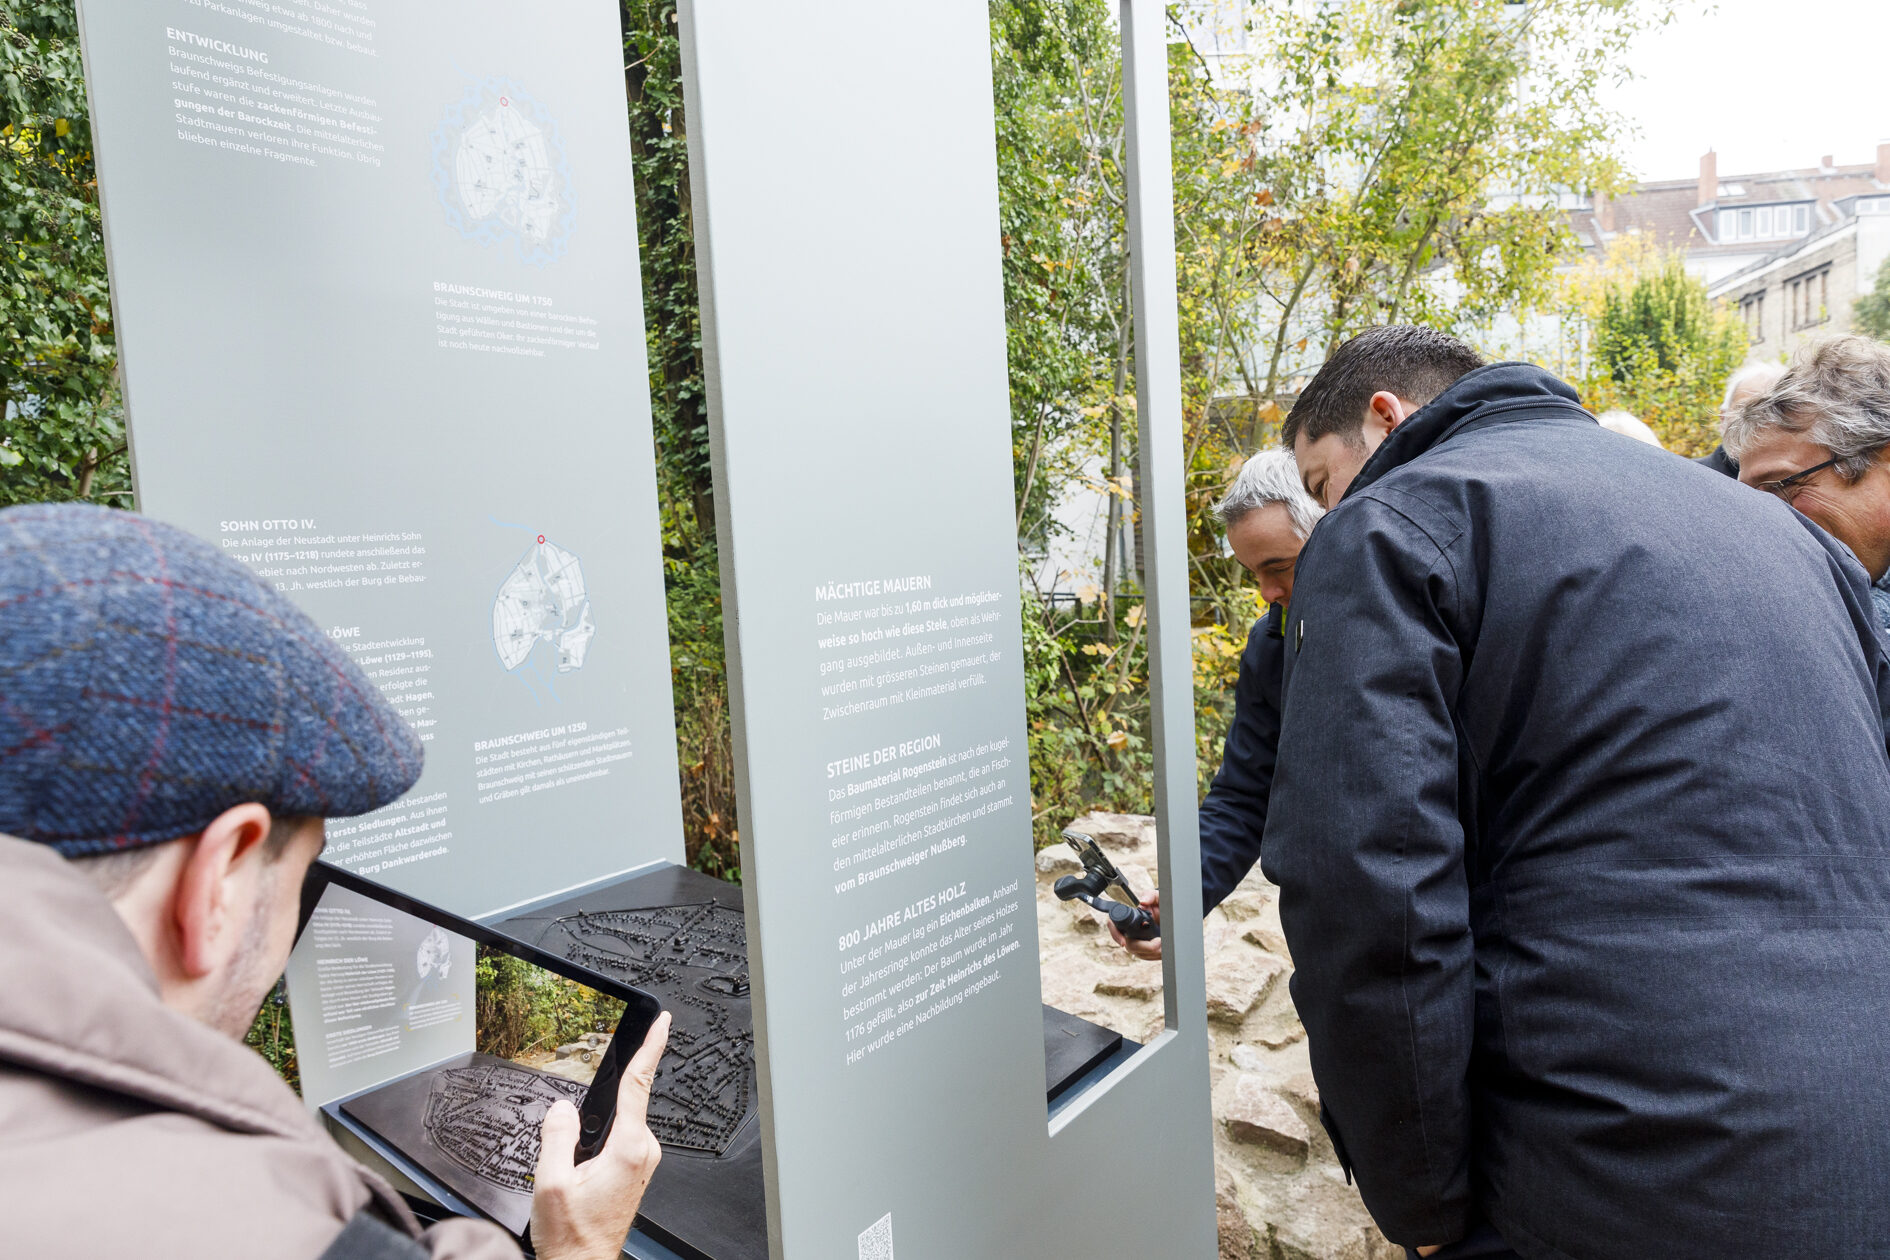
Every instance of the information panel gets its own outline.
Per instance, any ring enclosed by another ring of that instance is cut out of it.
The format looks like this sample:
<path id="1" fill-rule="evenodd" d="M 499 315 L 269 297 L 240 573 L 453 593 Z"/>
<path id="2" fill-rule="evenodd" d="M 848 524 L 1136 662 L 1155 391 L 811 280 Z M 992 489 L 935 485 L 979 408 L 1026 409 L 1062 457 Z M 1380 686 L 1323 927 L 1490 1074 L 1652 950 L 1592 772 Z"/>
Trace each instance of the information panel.
<path id="1" fill-rule="evenodd" d="M 683 858 L 618 8 L 609 0 L 533 5 L 471 0 L 84 0 L 81 15 L 140 506 L 245 561 L 308 609 L 422 732 L 428 765 L 418 789 L 379 815 L 330 825 L 329 857 L 350 869 L 466 915 L 481 915 L 651 862 Z"/>
<path id="2" fill-rule="evenodd" d="M 1122 1109 L 1096 1108 L 1051 1132 L 1046 1105 L 988 13 L 982 0 L 887 5 L 876 0 L 685 0 L 682 10 L 695 208 L 738 747 L 738 781 L 774 1255 L 872 1260 L 1084 1254 L 1210 1256 L 1214 1246 L 1203 1032 L 1148 1049 L 1180 1067 L 1163 1114 L 1140 1088 Z M 1134 1177 L 1119 1200 L 1101 1188 Z"/>

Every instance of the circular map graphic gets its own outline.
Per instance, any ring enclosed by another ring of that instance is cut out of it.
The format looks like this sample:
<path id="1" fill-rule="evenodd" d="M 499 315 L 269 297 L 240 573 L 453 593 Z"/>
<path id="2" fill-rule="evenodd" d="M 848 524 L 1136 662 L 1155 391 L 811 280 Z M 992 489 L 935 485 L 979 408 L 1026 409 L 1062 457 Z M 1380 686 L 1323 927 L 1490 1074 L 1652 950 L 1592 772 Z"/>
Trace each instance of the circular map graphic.
<path id="1" fill-rule="evenodd" d="M 570 168 L 555 121 L 545 106 L 509 79 L 489 78 L 475 85 L 447 111 L 431 136 L 432 181 L 451 226 L 463 236 L 487 245 L 511 241 L 521 261 L 542 267 L 564 255 L 576 215 Z"/>

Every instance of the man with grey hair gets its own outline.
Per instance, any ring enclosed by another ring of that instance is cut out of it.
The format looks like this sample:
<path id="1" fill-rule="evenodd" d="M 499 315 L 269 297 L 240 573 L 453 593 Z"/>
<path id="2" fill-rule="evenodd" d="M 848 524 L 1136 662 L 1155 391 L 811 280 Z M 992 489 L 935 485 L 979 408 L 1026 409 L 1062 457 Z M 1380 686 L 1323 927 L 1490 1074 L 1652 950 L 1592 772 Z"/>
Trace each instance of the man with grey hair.
<path id="1" fill-rule="evenodd" d="M 1844 335 L 1806 344 L 1795 353 L 1789 367 L 1766 389 L 1740 404 L 1727 418 L 1722 431 L 1726 448 L 1738 463 L 1739 480 L 1783 499 L 1845 545 L 1866 569 L 1873 583 L 1871 595 L 1881 625 L 1890 630 L 1890 471 L 1882 456 L 1890 441 L 1890 347 L 1862 336 Z"/>
<path id="2" fill-rule="evenodd" d="M 1729 417 L 1747 402 L 1772 388 L 1784 374 L 1785 368 L 1780 364 L 1772 362 L 1747 365 L 1734 373 L 1729 380 L 1719 413 L 1722 433 Z M 1736 478 L 1739 474 L 1738 462 L 1728 453 L 1723 441 L 1713 452 L 1694 461 L 1726 476 Z"/>
<path id="3" fill-rule="evenodd" d="M 1204 913 L 1221 903 L 1258 860 L 1280 730 L 1280 693 L 1284 654 L 1283 616 L 1292 594 L 1294 569 L 1300 550 L 1324 510 L 1304 491 L 1292 454 L 1278 449 L 1262 451 L 1246 461 L 1227 493 L 1214 507 L 1235 558 L 1255 578 L 1269 611 L 1253 625 L 1239 666 L 1232 721 L 1225 741 L 1222 765 L 1199 812 Z M 1152 959 L 1161 957 L 1160 941 L 1129 942 L 1111 925 L 1112 936 L 1135 956 Z M 1159 894 L 1151 894 L 1143 904 L 1159 913 Z"/>

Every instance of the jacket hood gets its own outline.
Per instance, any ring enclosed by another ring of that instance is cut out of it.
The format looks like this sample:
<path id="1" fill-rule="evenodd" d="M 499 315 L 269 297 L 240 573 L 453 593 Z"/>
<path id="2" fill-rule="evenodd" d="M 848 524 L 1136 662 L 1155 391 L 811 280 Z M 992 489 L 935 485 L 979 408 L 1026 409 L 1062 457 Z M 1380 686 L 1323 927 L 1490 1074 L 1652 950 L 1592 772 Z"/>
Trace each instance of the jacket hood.
<path id="1" fill-rule="evenodd" d="M 1537 365 L 1519 362 L 1500 362 L 1470 371 L 1392 431 L 1368 460 L 1341 498 L 1348 498 L 1460 432 L 1489 424 L 1540 416 L 1545 410 L 1594 420 L 1582 406 L 1573 387 Z"/>
<path id="2" fill-rule="evenodd" d="M 296 1097 L 261 1058 L 243 1044 L 161 1003 L 155 978 L 138 945 L 110 903 L 73 865 L 46 846 L 0 835 L 0 975 L 7 976 L 5 1000 L 0 1000 L 0 1063 L 193 1116 L 230 1131 L 307 1138 L 319 1131 Z"/>

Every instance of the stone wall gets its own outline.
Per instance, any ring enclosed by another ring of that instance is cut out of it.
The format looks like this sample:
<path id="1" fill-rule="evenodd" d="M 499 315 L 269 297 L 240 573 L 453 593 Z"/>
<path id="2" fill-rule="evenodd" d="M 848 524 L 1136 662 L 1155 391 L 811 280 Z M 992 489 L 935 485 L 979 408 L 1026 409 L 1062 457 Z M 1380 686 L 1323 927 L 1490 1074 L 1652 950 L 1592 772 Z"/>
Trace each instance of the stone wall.
<path id="1" fill-rule="evenodd" d="M 1318 1103 L 1302 1029 L 1287 992 L 1292 963 L 1279 925 L 1276 891 L 1256 870 L 1204 922 L 1221 1260 L 1403 1260 L 1404 1250 L 1387 1242 L 1373 1225 L 1355 1189 L 1348 1185 L 1317 1117 Z M 1057 877 L 1081 870 L 1073 852 L 1061 844 L 1039 852 L 1037 902 L 1044 1001 L 1145 1042 L 1162 1028 L 1161 964 L 1134 960 L 1113 943 L 1100 916 L 1079 902 L 1058 902 L 1050 890 Z M 1098 812 L 1085 815 L 1069 825 L 1096 838 L 1136 889 L 1153 888 L 1156 863 L 1154 819 Z"/>

